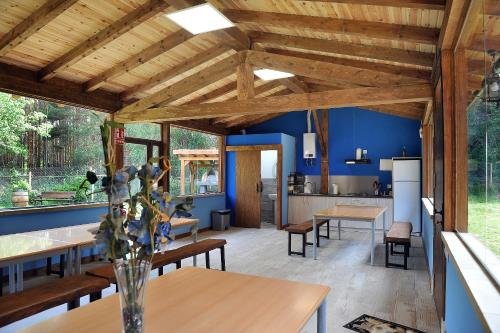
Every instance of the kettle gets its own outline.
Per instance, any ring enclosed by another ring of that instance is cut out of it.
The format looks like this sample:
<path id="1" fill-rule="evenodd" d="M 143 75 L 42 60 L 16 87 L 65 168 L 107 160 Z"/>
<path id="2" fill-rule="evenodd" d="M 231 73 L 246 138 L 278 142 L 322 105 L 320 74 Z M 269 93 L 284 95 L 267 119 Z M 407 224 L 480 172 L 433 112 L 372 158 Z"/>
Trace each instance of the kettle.
<path id="1" fill-rule="evenodd" d="M 337 195 L 338 193 L 338 185 L 336 184 L 332 184 L 332 194 Z"/>
<path id="2" fill-rule="evenodd" d="M 304 193 L 308 194 L 312 194 L 313 192 L 313 183 L 308 181 L 304 185 Z"/>

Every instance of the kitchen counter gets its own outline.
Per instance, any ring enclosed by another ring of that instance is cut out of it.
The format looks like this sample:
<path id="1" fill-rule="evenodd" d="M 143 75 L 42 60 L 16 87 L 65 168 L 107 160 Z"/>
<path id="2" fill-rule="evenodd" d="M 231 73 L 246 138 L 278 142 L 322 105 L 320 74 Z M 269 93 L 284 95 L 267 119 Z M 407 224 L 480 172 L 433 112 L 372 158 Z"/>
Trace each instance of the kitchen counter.
<path id="1" fill-rule="evenodd" d="M 358 198 L 374 198 L 387 199 L 391 199 L 394 197 L 390 196 L 384 196 L 366 195 L 362 195 L 342 194 L 325 194 L 315 193 L 311 194 L 305 193 L 302 193 L 298 194 L 287 194 L 290 196 L 300 196 L 329 197 L 337 197 Z"/>

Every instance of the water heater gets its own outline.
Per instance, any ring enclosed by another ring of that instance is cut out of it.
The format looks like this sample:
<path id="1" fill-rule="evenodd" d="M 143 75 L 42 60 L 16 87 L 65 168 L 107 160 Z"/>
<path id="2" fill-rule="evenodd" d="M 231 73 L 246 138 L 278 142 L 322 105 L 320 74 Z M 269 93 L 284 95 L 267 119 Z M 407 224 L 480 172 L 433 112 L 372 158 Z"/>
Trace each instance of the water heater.
<path id="1" fill-rule="evenodd" d="M 307 159 L 311 159 L 316 158 L 316 133 L 304 133 L 303 136 L 303 158 Z"/>

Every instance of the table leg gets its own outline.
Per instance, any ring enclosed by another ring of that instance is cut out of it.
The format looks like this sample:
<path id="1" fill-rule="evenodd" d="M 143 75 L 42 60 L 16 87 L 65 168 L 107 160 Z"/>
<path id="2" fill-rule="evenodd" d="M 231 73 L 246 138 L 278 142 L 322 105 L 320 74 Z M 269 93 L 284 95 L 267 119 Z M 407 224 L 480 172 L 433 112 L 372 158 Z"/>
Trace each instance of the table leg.
<path id="1" fill-rule="evenodd" d="M 66 274 L 67 276 L 71 276 L 73 274 L 72 270 L 73 272 L 73 248 L 69 248 L 67 252 L 66 265 Z"/>
<path id="2" fill-rule="evenodd" d="M 383 216 L 383 242 L 385 245 L 385 241 L 386 231 L 387 223 L 386 219 L 387 217 L 387 213 L 388 212 L 384 211 Z"/>
<path id="3" fill-rule="evenodd" d="M 316 218 L 317 217 L 313 216 L 313 257 L 316 261 L 317 257 L 317 239 L 316 235 L 318 231 L 317 228 L 316 222 Z"/>
<path id="4" fill-rule="evenodd" d="M 371 264 L 372 266 L 374 265 L 374 261 L 375 243 L 375 228 L 376 220 L 372 221 L 371 236 Z"/>
<path id="5" fill-rule="evenodd" d="M 338 239 L 341 240 L 341 221 L 339 218 L 338 223 Z"/>
<path id="6" fill-rule="evenodd" d="M 15 279 L 15 264 L 9 264 L 8 270 L 9 272 L 9 293 L 13 294 L 16 290 Z"/>
<path id="7" fill-rule="evenodd" d="M 81 248 L 80 246 L 76 246 L 75 249 L 75 274 L 81 274 Z"/>
<path id="8" fill-rule="evenodd" d="M 193 242 L 194 243 L 198 242 L 197 241 L 197 228 L 198 230 L 197 226 L 192 226 L 191 231 Z M 197 265 L 197 255 L 193 256 L 193 266 L 196 267 Z"/>
<path id="9" fill-rule="evenodd" d="M 320 333 L 326 333 L 327 331 L 327 314 L 326 310 L 327 302 L 327 298 L 325 297 L 317 311 L 317 332 Z"/>
<path id="10" fill-rule="evenodd" d="M 18 263 L 16 266 L 16 273 L 17 277 L 16 286 L 16 291 L 18 292 L 23 290 L 23 263 Z"/>

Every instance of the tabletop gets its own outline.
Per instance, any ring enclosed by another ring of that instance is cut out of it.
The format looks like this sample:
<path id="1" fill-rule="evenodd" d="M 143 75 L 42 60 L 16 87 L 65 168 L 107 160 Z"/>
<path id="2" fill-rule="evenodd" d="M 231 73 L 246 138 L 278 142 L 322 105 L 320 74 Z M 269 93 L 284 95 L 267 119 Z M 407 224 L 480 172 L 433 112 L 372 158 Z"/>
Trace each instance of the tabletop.
<path id="1" fill-rule="evenodd" d="M 330 287 L 310 284 L 200 268 L 186 267 L 149 281 L 146 292 L 145 332 L 233 332 L 299 332 L 318 308 L 329 292 Z M 103 299 L 44 321 L 20 331 L 21 332 L 69 332 L 73 333 L 94 332 L 121 332 L 121 324 L 118 295 L 114 294 Z"/>
<path id="2" fill-rule="evenodd" d="M 13 234 L 7 235 L 0 236 L 0 263 L 4 261 L 16 259 L 54 251 L 67 249 L 73 246 L 71 243 L 55 240 L 36 237 L 32 237 L 22 234 Z"/>
<path id="3" fill-rule="evenodd" d="M 374 221 L 386 211 L 386 207 L 369 206 L 355 205 L 337 205 L 334 207 L 325 209 L 314 213 L 314 216 L 319 218 L 323 217 L 328 218 L 353 219 L 358 220 Z"/>

